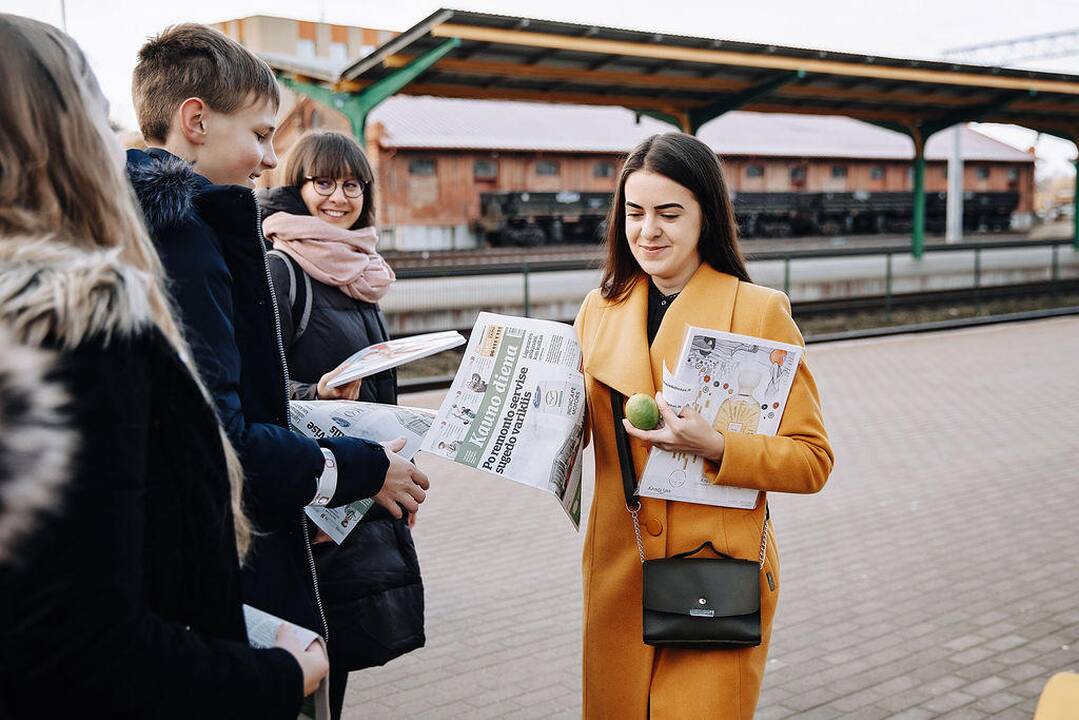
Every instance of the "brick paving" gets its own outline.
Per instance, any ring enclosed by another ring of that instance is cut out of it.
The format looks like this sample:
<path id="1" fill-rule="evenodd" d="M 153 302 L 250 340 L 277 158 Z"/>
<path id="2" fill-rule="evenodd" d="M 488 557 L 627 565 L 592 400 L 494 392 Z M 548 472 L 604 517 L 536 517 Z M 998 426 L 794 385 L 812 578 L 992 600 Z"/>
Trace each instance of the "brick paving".
<path id="1" fill-rule="evenodd" d="M 760 720 L 817 719 L 1031 718 L 1040 689 L 1056 670 L 1079 670 L 1079 367 L 1079 317 L 950 332 L 813 346 L 808 355 L 824 396 L 826 420 L 839 459 L 828 486 L 817 496 L 772 495 L 771 503 L 782 555 L 782 589 L 769 663 L 757 715 Z M 578 718 L 580 714 L 580 539 L 549 496 L 427 457 L 421 462 L 435 483 L 415 530 L 427 591 L 428 647 L 380 668 L 351 675 L 345 718 Z M 403 403 L 435 405 L 438 393 L 404 398 Z M 586 488 L 591 476 L 591 458 L 586 459 Z"/>

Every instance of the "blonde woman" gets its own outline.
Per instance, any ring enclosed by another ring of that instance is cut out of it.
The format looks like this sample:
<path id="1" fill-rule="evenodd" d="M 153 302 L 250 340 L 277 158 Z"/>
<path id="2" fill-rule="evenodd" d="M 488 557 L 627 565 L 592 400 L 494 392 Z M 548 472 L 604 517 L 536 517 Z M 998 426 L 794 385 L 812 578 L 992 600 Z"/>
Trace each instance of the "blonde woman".
<path id="1" fill-rule="evenodd" d="M 107 124 L 107 105 L 82 53 L 68 37 L 44 23 L 0 14 L 0 227 L 0 319 L 19 343 L 57 353 L 53 377 L 69 395 L 66 421 L 76 432 L 78 445 L 70 464 L 71 475 L 46 522 L 24 540 L 0 575 L 0 715 L 18 717 L 96 714 L 112 718 L 295 718 L 304 694 L 312 691 L 328 668 L 320 651 L 303 647 L 288 627 L 278 637 L 277 648 L 256 651 L 248 646 L 239 593 L 239 562 L 252 534 L 240 505 L 241 469 L 200 384 L 162 288 L 161 269 L 123 176 L 123 153 Z"/>

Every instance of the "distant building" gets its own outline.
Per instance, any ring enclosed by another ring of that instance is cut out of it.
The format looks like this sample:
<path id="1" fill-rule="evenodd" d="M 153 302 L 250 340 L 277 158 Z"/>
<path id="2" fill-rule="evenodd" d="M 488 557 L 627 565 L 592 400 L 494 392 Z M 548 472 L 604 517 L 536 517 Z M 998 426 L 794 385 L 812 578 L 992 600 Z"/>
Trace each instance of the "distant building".
<path id="1" fill-rule="evenodd" d="M 387 248 L 430 249 L 474 247 L 481 193 L 563 191 L 608 192 L 614 189 L 622 156 L 644 137 L 673 129 L 666 124 L 621 108 L 421 97 L 398 95 L 378 106 L 369 116 L 365 144 L 376 172 L 379 191 L 377 214 Z M 721 156 L 729 184 L 735 192 L 910 192 L 913 145 L 908 137 L 848 118 L 730 112 L 703 126 L 697 135 Z M 375 38 L 393 36 L 382 31 L 257 16 L 219 24 L 219 28 L 257 52 L 302 57 L 336 67 L 367 52 Z M 1013 226 L 1028 227 L 1033 213 L 1034 156 L 965 127 L 961 144 L 965 162 L 964 189 L 971 192 L 1018 192 Z M 337 111 L 286 91 L 277 144 L 283 154 L 306 129 L 329 128 L 350 132 L 348 121 Z M 952 133 L 938 133 L 927 144 L 926 192 L 945 192 Z"/>

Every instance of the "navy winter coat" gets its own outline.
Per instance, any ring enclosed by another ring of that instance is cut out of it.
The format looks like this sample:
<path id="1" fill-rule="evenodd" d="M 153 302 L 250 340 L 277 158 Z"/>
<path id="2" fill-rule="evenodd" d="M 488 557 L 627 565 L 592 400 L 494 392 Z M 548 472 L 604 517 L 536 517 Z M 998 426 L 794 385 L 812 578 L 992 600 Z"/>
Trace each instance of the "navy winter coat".
<path id="1" fill-rule="evenodd" d="M 259 532 L 244 572 L 245 602 L 301 625 L 328 635 L 321 612 L 310 544 L 311 530 L 302 509 L 312 498 L 325 461 L 319 445 L 332 449 L 340 470 L 334 504 L 343 504 L 374 495 L 380 490 L 389 461 L 378 444 L 349 438 L 328 438 L 317 442 L 288 430 L 288 375 L 280 336 L 278 312 L 271 288 L 261 228 L 261 214 L 253 191 L 241 186 L 217 186 L 194 172 L 188 164 L 161 149 L 128 151 L 128 173 L 144 211 L 199 370 L 216 403 L 219 418 L 239 452 L 246 472 L 245 503 Z"/>

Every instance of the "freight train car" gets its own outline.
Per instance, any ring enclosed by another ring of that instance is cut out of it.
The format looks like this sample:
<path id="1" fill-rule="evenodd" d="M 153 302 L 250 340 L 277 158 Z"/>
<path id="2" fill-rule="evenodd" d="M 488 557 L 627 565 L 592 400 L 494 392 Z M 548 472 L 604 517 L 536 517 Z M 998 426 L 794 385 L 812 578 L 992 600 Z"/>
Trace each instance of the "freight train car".
<path id="1" fill-rule="evenodd" d="M 788 237 L 910 232 L 914 198 L 907 192 L 859 192 L 738 192 L 731 194 L 742 237 Z M 602 235 L 611 194 L 596 192 L 504 192 L 481 194 L 481 216 L 475 227 L 476 233 L 489 244 L 497 246 L 533 246 L 552 244 L 596 242 Z M 964 192 L 964 231 L 1003 231 L 1009 229 L 1011 216 L 1019 204 L 1019 192 Z M 946 192 L 926 193 L 926 228 L 931 232 L 943 232 L 946 219 Z"/>

